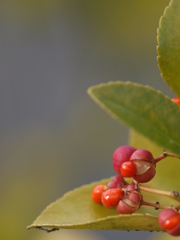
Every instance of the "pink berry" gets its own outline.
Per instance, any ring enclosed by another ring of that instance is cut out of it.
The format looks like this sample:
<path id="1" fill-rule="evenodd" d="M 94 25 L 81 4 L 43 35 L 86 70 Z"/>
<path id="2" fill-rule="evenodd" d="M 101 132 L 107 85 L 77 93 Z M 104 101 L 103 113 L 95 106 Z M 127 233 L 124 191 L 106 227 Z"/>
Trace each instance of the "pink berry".
<path id="1" fill-rule="evenodd" d="M 114 151 L 112 159 L 113 159 L 113 166 L 115 171 L 120 175 L 121 175 L 121 165 L 125 162 L 129 161 L 131 156 L 136 150 L 135 148 L 127 145 L 123 145 L 125 146 L 121 146 Z"/>
<path id="2" fill-rule="evenodd" d="M 107 188 L 111 189 L 114 188 L 122 188 L 125 184 L 126 186 L 126 183 L 123 177 L 124 176 L 118 175 L 116 176 L 114 176 L 111 181 L 107 184 Z"/>
<path id="3" fill-rule="evenodd" d="M 119 202 L 117 206 L 117 212 L 120 214 L 130 214 L 134 213 L 139 209 L 141 201 L 141 195 L 140 193 L 136 191 L 131 191 L 133 192 L 129 192 L 125 193 L 128 194 L 121 200 Z"/>
<path id="4" fill-rule="evenodd" d="M 168 233 L 173 236 L 180 236 L 180 217 L 178 213 L 175 209 L 169 209 L 171 208 L 162 210 L 158 217 L 158 221 L 160 226 L 161 226 L 162 230 L 164 230 Z"/>
<path id="5" fill-rule="evenodd" d="M 162 226 L 167 219 L 175 215 L 179 215 L 178 212 L 171 208 L 166 208 L 168 209 L 163 209 L 160 213 L 158 217 L 158 221 L 160 226 L 162 227 Z"/>
<path id="6" fill-rule="evenodd" d="M 126 191 L 130 192 L 131 191 L 135 191 L 136 190 L 135 187 L 134 183 L 130 183 L 132 184 L 128 184 L 126 187 Z"/>
<path id="7" fill-rule="evenodd" d="M 150 151 L 143 149 L 138 149 L 131 155 L 130 160 L 131 161 L 136 165 L 137 172 L 136 173 L 133 177 L 137 182 L 143 183 L 148 182 L 155 176 L 156 172 L 156 167 L 154 162 L 154 158 Z"/>

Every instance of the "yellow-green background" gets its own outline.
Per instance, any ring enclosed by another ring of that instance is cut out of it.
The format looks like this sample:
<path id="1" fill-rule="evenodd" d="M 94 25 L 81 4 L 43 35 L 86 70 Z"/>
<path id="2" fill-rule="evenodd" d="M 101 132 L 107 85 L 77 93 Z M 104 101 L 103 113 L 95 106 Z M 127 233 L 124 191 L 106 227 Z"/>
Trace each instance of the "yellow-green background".
<path id="1" fill-rule="evenodd" d="M 47 239 L 115 239 L 146 239 L 155 235 L 146 232 L 98 231 L 61 231 L 49 234 L 35 230 L 26 231 L 26 226 L 30 224 L 48 204 L 60 197 L 67 191 L 84 184 L 114 175 L 111 160 L 112 153 L 119 145 L 128 144 L 128 129 L 113 120 L 97 106 L 86 93 L 86 89 L 91 85 L 114 80 L 131 81 L 149 85 L 174 98 L 174 95 L 161 78 L 156 59 L 157 29 L 160 17 L 170 1 L 152 0 L 143 1 L 137 0 L 115 0 L 111 1 L 105 0 L 59 0 L 30 1 L 14 0 L 1 0 L 0 7 L 0 144 L 0 224 L 1 228 L 0 239 L 36 240 Z"/>

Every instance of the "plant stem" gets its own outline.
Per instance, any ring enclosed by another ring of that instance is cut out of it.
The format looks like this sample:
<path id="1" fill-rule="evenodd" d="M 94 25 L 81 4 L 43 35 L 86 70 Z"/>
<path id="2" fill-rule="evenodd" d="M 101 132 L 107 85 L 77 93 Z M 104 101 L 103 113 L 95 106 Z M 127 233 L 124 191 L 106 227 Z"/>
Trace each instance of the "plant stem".
<path id="1" fill-rule="evenodd" d="M 158 157 L 154 159 L 154 162 L 155 164 L 163 159 L 167 157 L 171 157 L 180 158 L 180 156 L 177 155 L 172 153 L 167 152 L 164 150 L 162 154 Z"/>
<path id="2" fill-rule="evenodd" d="M 180 209 L 180 204 L 179 204 L 174 207 L 177 211 Z"/>
<path id="3" fill-rule="evenodd" d="M 141 205 L 152 207 L 153 207 L 156 209 L 154 210 L 163 209 L 171 208 L 177 210 L 178 212 L 180 208 L 180 204 L 179 204 L 175 206 L 166 206 L 162 205 L 158 202 L 154 203 L 156 204 L 148 202 L 147 202 L 142 199 L 141 201 Z"/>
<path id="4" fill-rule="evenodd" d="M 147 202 L 143 200 L 141 200 L 141 205 L 153 207 L 155 208 L 155 210 L 161 209 L 174 208 L 173 206 L 166 206 L 162 205 L 157 202 L 155 204 L 153 203 Z"/>
<path id="5" fill-rule="evenodd" d="M 138 185 L 138 189 L 148 192 L 149 192 L 161 195 L 172 197 L 174 199 L 175 199 L 180 202 L 180 197 L 178 192 L 176 191 L 170 191 L 172 192 L 168 191 L 164 191 L 156 189 L 145 187 L 139 184 Z"/>

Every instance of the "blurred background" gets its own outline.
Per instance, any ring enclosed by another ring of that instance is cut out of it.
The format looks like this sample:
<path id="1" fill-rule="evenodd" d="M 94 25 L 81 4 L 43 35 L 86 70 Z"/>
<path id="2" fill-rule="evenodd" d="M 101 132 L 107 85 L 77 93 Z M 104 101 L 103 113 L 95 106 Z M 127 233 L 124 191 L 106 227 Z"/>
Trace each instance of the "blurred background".
<path id="1" fill-rule="evenodd" d="M 156 235 L 148 232 L 98 231 L 70 231 L 62 230 L 56 233 L 47 233 L 36 230 L 26 230 L 27 225 L 30 225 L 45 207 L 68 191 L 84 184 L 114 175 L 111 160 L 113 151 L 119 146 L 128 143 L 128 128 L 113 120 L 94 103 L 86 93 L 88 87 L 103 82 L 119 80 L 136 82 L 151 86 L 174 98 L 174 95 L 161 78 L 156 59 L 157 31 L 159 20 L 165 7 L 169 4 L 169 0 L 135 0 L 115 0 L 111 1 L 105 0 L 38 0 L 25 1 L 19 0 L 0 0 L 0 147 L 0 223 L 1 227 L 0 238 L 8 240 L 12 239 L 25 240 L 33 239 L 38 240 L 73 239 L 86 240 L 93 239 L 102 240 L 115 239 L 149 239 Z"/>

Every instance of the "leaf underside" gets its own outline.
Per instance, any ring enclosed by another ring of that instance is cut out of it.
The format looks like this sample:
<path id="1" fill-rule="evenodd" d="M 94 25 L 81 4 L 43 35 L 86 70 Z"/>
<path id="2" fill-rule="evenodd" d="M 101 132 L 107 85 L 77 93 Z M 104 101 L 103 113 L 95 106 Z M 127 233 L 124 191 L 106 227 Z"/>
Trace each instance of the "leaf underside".
<path id="1" fill-rule="evenodd" d="M 106 84 L 102 84 L 89 88 L 88 92 L 95 102 L 99 105 L 108 113 L 113 117 L 118 120 L 122 120 L 124 123 L 143 135 L 155 142 L 167 150 L 168 149 L 172 152 L 180 154 L 180 139 L 179 135 L 180 129 L 180 110 L 179 106 L 175 103 L 171 101 L 170 97 L 165 96 L 159 91 L 157 91 L 151 87 L 129 82 L 119 82 L 110 82 Z"/>
<path id="2" fill-rule="evenodd" d="M 158 32 L 158 63 L 161 73 L 162 77 L 170 87 L 174 93 L 175 92 L 179 97 L 180 95 L 180 1 L 178 0 L 175 0 L 171 1 L 169 6 L 165 9 L 164 14 L 161 18 L 159 27 Z"/>

